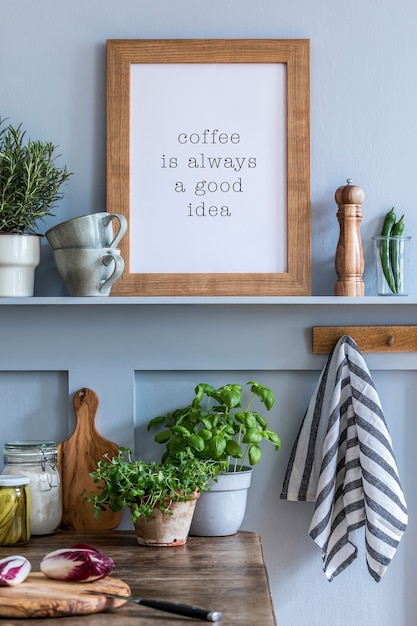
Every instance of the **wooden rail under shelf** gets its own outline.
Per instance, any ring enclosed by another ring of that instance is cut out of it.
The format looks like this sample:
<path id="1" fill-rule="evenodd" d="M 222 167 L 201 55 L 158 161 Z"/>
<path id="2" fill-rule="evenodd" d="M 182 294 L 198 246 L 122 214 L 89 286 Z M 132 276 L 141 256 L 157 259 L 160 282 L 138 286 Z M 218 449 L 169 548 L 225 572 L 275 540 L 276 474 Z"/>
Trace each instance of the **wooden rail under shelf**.
<path id="1" fill-rule="evenodd" d="M 312 341 L 313 349 L 313 353 L 320 354 L 330 352 L 339 338 L 345 335 L 349 336 L 355 341 L 362 352 L 417 352 L 417 326 L 411 326 L 405 325 L 403 326 L 321 326 L 313 327 L 313 337 Z"/>

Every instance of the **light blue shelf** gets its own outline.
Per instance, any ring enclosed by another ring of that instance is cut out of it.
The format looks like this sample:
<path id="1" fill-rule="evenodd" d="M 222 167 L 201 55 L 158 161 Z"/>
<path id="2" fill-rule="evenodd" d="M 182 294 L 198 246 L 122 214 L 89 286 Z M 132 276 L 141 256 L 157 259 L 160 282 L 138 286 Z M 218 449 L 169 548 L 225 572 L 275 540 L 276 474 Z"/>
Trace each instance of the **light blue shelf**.
<path id="1" fill-rule="evenodd" d="M 27 306 L 108 305 L 210 305 L 313 305 L 321 306 L 338 305 L 344 306 L 355 305 L 375 305 L 382 306 L 391 305 L 396 306 L 417 304 L 417 297 L 381 296 L 348 297 L 332 296 L 262 296 L 258 297 L 236 296 L 226 297 L 222 296 L 214 297 L 181 296 L 139 297 L 113 297 L 42 297 L 20 298 L 0 298 L 0 305 Z"/>

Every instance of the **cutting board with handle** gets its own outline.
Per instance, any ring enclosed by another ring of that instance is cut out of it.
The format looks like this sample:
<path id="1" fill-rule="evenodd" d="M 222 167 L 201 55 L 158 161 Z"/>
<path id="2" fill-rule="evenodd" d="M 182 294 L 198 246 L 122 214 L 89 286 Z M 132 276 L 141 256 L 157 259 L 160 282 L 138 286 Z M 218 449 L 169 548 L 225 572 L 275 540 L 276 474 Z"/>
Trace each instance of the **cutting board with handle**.
<path id="1" fill-rule="evenodd" d="M 72 435 L 65 441 L 58 444 L 58 466 L 61 473 L 63 509 L 61 529 L 70 530 L 104 530 L 116 528 L 120 522 L 121 513 L 114 513 L 108 509 L 100 514 L 99 518 L 95 520 L 91 505 L 80 495 L 85 491 L 86 495 L 97 491 L 98 484 L 94 483 L 89 474 L 96 469 L 97 463 L 107 452 L 110 457 L 117 455 L 118 451 L 118 445 L 102 437 L 97 430 L 95 424 L 95 419 L 99 403 L 99 399 L 95 392 L 87 388 L 82 388 L 74 394 L 73 402 L 76 419 L 76 426 Z"/>
<path id="2" fill-rule="evenodd" d="M 49 579 L 41 572 L 30 573 L 26 580 L 18 585 L 7 587 L 0 587 L 0 617 L 33 618 L 70 616 L 95 613 L 123 605 L 126 601 L 122 599 L 110 599 L 100 595 L 91 595 L 85 592 L 91 590 L 107 593 L 113 593 L 125 596 L 130 596 L 130 588 L 126 583 L 116 578 L 108 577 L 92 582 L 69 582 Z"/>

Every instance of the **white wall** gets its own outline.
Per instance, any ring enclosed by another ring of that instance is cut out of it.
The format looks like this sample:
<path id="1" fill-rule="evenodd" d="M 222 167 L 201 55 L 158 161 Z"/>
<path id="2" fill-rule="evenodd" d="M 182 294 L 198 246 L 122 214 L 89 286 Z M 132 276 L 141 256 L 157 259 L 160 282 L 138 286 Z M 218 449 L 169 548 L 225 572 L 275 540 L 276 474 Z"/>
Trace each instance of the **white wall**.
<path id="1" fill-rule="evenodd" d="M 54 0 L 0 0 L 0 115 L 17 124 L 21 121 L 31 137 L 59 143 L 64 162 L 74 174 L 57 214 L 42 225 L 42 233 L 54 224 L 74 216 L 105 209 L 105 41 L 109 38 L 309 38 L 311 42 L 311 90 L 313 295 L 333 294 L 335 249 L 338 237 L 334 191 L 349 177 L 365 191 L 362 231 L 366 260 L 365 280 L 367 296 L 375 293 L 370 237 L 379 232 L 383 216 L 393 205 L 407 216 L 407 234 L 414 236 L 413 259 L 417 245 L 417 215 L 414 210 L 417 132 L 417 5 L 412 0 L 288 1 L 276 0 L 76 0 L 65 3 Z M 234 328 L 242 357 L 228 355 L 230 378 L 253 368 L 280 392 L 276 428 L 286 436 L 286 444 L 278 459 L 258 473 L 245 526 L 263 534 L 277 617 L 281 626 L 350 626 L 357 623 L 372 626 L 413 626 L 417 612 L 414 564 L 416 560 L 415 529 L 412 518 L 406 539 L 383 581 L 377 586 L 365 571 L 362 546 L 357 562 L 333 584 L 325 582 L 317 550 L 306 534 L 311 514 L 309 505 L 279 502 L 278 495 L 290 447 L 322 361 L 316 358 L 303 374 L 291 374 L 298 366 L 283 364 L 279 345 L 270 342 L 275 325 L 294 323 L 290 313 L 276 319 L 264 310 L 233 308 L 238 323 Z M 133 406 L 131 371 L 119 350 L 115 353 L 123 367 L 91 365 L 91 349 L 80 363 L 75 329 L 53 326 L 54 315 L 83 329 L 84 310 L 62 313 L 59 308 L 47 314 L 22 307 L 2 307 L 0 328 L 2 401 L 0 419 L 8 427 L 7 436 L 22 437 L 34 432 L 33 420 L 39 420 L 39 431 L 52 433 L 57 439 L 65 437 L 73 425 L 62 405 L 69 402 L 65 391 L 90 386 L 99 393 L 104 411 L 116 405 L 115 393 L 125 393 L 122 438 L 133 429 L 127 409 Z M 177 369 L 184 372 L 184 380 L 192 385 L 198 371 L 219 369 L 211 339 L 204 331 L 216 332 L 211 314 L 204 329 L 199 318 L 179 307 L 176 319 L 161 319 L 168 344 L 158 344 L 158 359 L 146 361 L 150 354 L 138 339 L 138 356 L 131 361 L 134 370 Z M 391 371 L 381 356 L 375 378 L 390 420 L 398 461 L 415 512 L 413 486 L 415 427 L 415 372 Z M 36 289 L 37 295 L 61 295 L 66 293 L 56 273 L 49 247 L 44 242 Z M 97 310 L 96 328 L 90 318 L 90 334 L 80 333 L 86 343 L 100 342 L 103 317 L 117 327 L 112 306 L 106 316 Z M 178 323 L 186 324 L 194 339 L 179 359 L 174 350 Z M 41 353 L 43 370 L 32 384 L 32 374 L 7 375 L 7 370 L 36 370 L 36 353 Z M 260 500 L 267 487 L 272 499 L 268 507 L 274 521 L 260 513 Z M 375 307 L 364 316 L 364 323 L 376 323 L 378 317 L 390 323 L 384 312 Z M 326 323 L 347 323 L 345 307 L 335 308 Z M 145 397 L 142 415 L 136 416 L 137 436 L 153 403 Z M 110 418 L 103 425 L 103 434 L 113 439 L 118 428 Z M 23 362 L 11 352 L 14 342 L 26 344 Z M 20 335 L 24 322 L 35 318 L 31 332 Z M 128 331 L 136 327 L 136 313 L 129 312 Z M 405 323 L 401 309 L 396 306 L 395 323 Z M 407 324 L 415 320 L 415 307 L 407 310 Z M 305 337 L 311 322 L 294 329 Z M 161 341 L 157 330 L 144 342 Z M 138 373 L 135 386 L 139 391 L 144 382 Z M 417 281 L 413 281 L 409 294 L 417 295 Z M 289 358 L 296 363 L 300 352 L 289 353 Z M 250 351 L 256 346 L 256 360 L 251 362 Z M 261 326 L 267 314 L 269 333 Z M 44 411 L 43 397 L 52 389 Z M 96 358 L 106 358 L 104 348 Z M 106 382 L 101 374 L 109 369 Z"/>

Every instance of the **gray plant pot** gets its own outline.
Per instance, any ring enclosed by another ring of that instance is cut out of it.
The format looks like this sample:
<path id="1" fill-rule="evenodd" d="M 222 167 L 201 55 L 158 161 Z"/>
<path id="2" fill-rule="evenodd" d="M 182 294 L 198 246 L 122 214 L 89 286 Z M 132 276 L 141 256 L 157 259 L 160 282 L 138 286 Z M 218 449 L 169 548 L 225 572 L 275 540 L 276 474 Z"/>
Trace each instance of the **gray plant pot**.
<path id="1" fill-rule="evenodd" d="M 242 471 L 219 474 L 217 482 L 211 482 L 209 491 L 202 492 L 196 506 L 189 534 L 196 536 L 222 536 L 233 535 L 240 529 L 245 515 L 248 490 L 251 482 L 253 468 L 245 467 Z"/>

